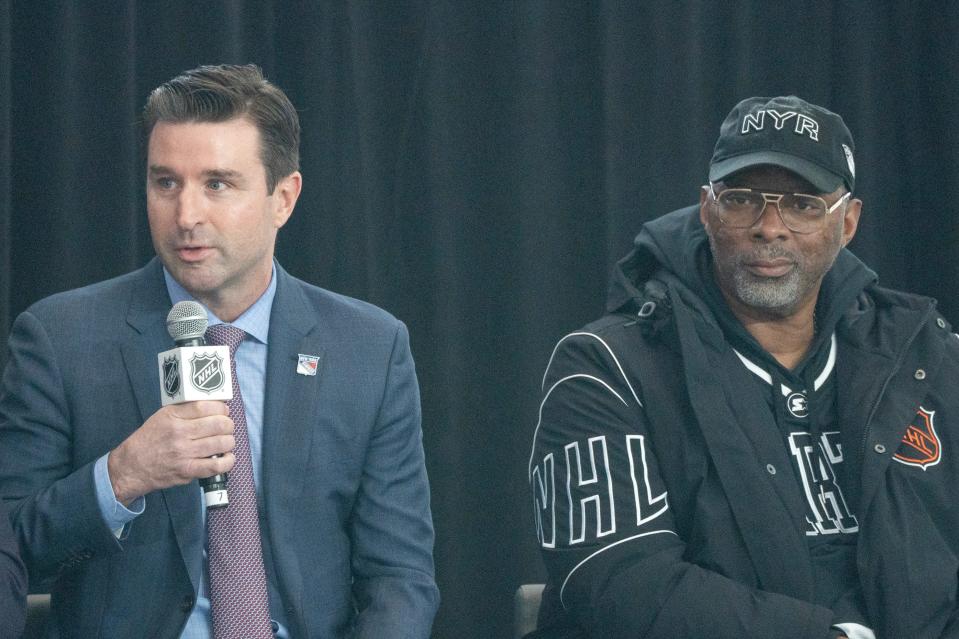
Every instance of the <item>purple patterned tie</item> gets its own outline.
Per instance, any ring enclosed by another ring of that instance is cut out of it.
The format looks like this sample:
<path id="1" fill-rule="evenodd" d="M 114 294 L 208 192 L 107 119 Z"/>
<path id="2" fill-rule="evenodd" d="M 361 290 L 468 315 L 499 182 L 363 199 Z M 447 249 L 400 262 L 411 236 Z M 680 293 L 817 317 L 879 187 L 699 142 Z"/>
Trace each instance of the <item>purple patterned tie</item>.
<path id="1" fill-rule="evenodd" d="M 245 412 L 236 372 L 235 353 L 247 333 L 231 325 L 220 324 L 209 327 L 206 332 L 206 340 L 208 344 L 229 346 L 233 381 L 233 399 L 227 402 L 235 428 L 235 465 L 228 475 L 229 504 L 225 506 L 207 510 L 207 521 L 210 598 L 215 639 L 272 639 L 266 578 L 262 554 L 255 488 Z"/>

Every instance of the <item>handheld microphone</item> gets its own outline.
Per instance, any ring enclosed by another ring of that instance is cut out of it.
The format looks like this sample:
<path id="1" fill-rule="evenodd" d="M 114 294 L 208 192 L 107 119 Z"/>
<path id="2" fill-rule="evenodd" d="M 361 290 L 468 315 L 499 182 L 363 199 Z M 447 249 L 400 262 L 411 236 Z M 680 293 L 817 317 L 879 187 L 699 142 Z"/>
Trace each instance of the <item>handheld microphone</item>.
<path id="1" fill-rule="evenodd" d="M 167 317 L 167 329 L 176 344 L 175 348 L 158 354 L 158 361 L 161 383 L 161 401 L 163 406 L 206 399 L 229 400 L 233 398 L 229 347 L 224 345 L 206 345 L 204 337 L 208 322 L 205 310 L 199 303 L 192 301 L 181 301 L 174 305 Z M 227 505 L 229 501 L 226 485 L 227 473 L 199 479 L 204 495 L 204 502 L 209 509 Z"/>

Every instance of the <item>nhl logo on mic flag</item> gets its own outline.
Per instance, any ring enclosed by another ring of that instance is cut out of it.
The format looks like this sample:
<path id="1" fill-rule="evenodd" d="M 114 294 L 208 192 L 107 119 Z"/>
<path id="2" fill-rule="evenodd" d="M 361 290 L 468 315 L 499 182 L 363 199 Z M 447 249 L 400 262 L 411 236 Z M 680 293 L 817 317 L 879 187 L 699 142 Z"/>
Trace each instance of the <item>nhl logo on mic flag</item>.
<path id="1" fill-rule="evenodd" d="M 223 359 L 214 353 L 205 353 L 203 354 L 194 354 L 191 359 L 192 380 L 195 387 L 205 392 L 210 393 L 214 392 L 222 387 L 224 382 L 223 369 Z"/>
<path id="2" fill-rule="evenodd" d="M 169 357 L 163 359 L 161 366 L 162 371 L 163 387 L 166 394 L 171 397 L 176 396 L 180 389 L 179 365 L 177 357 Z"/>
<path id="3" fill-rule="evenodd" d="M 201 400 L 232 400 L 232 376 L 229 364 L 229 347 L 222 345 L 206 345 L 175 348 L 158 354 L 159 375 L 162 382 L 161 402 L 164 406 L 169 404 Z"/>

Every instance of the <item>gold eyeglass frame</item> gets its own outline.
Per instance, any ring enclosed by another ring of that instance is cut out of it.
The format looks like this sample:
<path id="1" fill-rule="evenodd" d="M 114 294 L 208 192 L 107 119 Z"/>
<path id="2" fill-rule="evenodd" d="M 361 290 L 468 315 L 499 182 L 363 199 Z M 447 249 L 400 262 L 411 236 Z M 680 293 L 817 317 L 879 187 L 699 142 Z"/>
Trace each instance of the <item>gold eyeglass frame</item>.
<path id="1" fill-rule="evenodd" d="M 813 198 L 822 202 L 825 213 L 818 219 L 823 221 L 841 205 L 850 199 L 852 192 L 847 192 L 830 206 L 825 199 L 816 195 L 802 193 L 774 192 L 768 192 L 747 188 L 727 188 L 717 194 L 714 189 L 714 184 L 709 181 L 709 192 L 717 209 L 718 217 L 721 223 L 732 228 L 750 228 L 761 219 L 767 205 L 771 203 L 775 205 L 778 215 L 784 226 L 792 232 L 800 234 L 810 234 L 822 229 L 822 221 L 819 228 L 806 231 L 793 229 L 783 216 L 780 204 L 782 198 L 788 195 L 800 196 Z M 750 223 L 745 225 L 734 225 L 727 222 L 720 210 L 717 196 L 727 192 L 756 193 L 761 195 L 764 200 L 764 204 Z"/>

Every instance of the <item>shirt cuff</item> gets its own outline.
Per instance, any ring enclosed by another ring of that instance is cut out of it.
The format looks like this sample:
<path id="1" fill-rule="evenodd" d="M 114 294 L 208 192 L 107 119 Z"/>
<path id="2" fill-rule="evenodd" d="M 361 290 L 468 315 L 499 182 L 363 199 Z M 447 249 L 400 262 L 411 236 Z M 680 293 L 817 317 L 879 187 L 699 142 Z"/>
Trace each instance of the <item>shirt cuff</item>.
<path id="1" fill-rule="evenodd" d="M 145 508 L 145 498 L 141 496 L 135 499 L 128 508 L 117 500 L 109 477 L 108 462 L 109 452 L 97 460 L 94 466 L 94 473 L 95 487 L 99 508 L 104 521 L 117 539 L 121 538 L 125 525 L 144 512 Z"/>
<path id="2" fill-rule="evenodd" d="M 858 623 L 838 623 L 833 625 L 832 627 L 840 630 L 850 639 L 876 639 L 874 632 L 870 629 Z"/>

